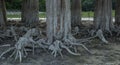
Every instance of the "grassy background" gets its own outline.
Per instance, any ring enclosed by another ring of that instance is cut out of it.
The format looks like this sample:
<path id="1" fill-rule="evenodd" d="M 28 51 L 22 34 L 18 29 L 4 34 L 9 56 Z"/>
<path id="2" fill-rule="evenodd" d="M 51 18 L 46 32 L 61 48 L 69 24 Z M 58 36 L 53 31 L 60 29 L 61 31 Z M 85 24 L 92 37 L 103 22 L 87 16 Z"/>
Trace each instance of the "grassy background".
<path id="1" fill-rule="evenodd" d="M 94 12 L 90 11 L 88 12 L 82 12 L 82 17 L 93 17 L 94 16 Z M 22 16 L 19 14 L 7 14 L 7 17 L 10 18 L 20 18 Z M 39 16 L 41 18 L 45 18 L 46 17 L 46 13 L 40 13 Z M 115 15 L 115 11 L 112 11 L 113 18 Z"/>

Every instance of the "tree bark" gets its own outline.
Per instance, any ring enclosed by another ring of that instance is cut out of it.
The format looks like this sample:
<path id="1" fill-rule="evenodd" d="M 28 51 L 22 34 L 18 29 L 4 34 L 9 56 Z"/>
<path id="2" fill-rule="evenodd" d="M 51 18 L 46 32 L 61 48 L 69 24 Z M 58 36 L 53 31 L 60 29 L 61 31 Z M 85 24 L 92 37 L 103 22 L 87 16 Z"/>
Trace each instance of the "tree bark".
<path id="1" fill-rule="evenodd" d="M 71 15 L 70 8 L 70 0 L 46 0 L 47 15 L 47 36 L 50 44 L 51 43 L 52 43 L 56 40 L 62 40 L 63 38 L 67 38 L 71 31 L 71 17 L 70 13 Z"/>
<path id="2" fill-rule="evenodd" d="M 34 27 L 38 24 L 39 20 L 39 0 L 23 0 L 22 5 L 22 22 L 25 23 L 26 26 L 29 26 Z"/>
<path id="3" fill-rule="evenodd" d="M 116 4 L 115 11 L 115 25 L 120 26 L 120 0 L 116 0 Z"/>
<path id="4" fill-rule="evenodd" d="M 82 25 L 81 20 L 81 8 L 82 10 L 81 5 L 81 0 L 71 0 L 71 17 L 72 27 L 81 26 Z"/>
<path id="5" fill-rule="evenodd" d="M 113 28 L 114 30 L 114 27 L 112 19 L 112 0 L 95 0 L 95 9 L 94 22 L 95 28 L 96 30 L 101 29 L 103 31 L 109 31 L 110 32 Z"/>
<path id="6" fill-rule="evenodd" d="M 0 24 L 1 28 L 4 28 L 5 26 L 5 24 L 7 20 L 6 14 L 6 10 L 5 1 L 4 0 L 0 0 Z"/>

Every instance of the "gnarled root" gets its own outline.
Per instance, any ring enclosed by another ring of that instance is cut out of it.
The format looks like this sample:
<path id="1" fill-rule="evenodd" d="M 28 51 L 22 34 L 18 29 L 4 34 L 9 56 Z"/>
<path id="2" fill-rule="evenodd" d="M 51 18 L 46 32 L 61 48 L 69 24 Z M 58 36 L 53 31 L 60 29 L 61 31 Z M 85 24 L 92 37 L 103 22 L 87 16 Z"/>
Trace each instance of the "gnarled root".
<path id="1" fill-rule="evenodd" d="M 57 55 L 58 52 L 62 57 L 62 52 L 61 54 L 62 49 L 60 47 L 62 46 L 60 45 L 62 42 L 58 40 L 56 40 L 53 44 L 49 46 L 49 49 L 52 50 L 52 56 L 53 54 L 55 58 Z"/>
<path id="2" fill-rule="evenodd" d="M 92 38 L 96 38 L 97 37 L 105 43 L 107 44 L 108 42 L 105 38 L 103 34 L 103 32 L 100 28 L 98 31 L 92 30 L 90 30 L 92 31 L 88 33 L 92 34 L 90 35 L 94 37 L 90 37 Z"/>
<path id="3" fill-rule="evenodd" d="M 81 44 L 89 41 L 88 39 L 86 40 L 79 40 L 80 42 L 76 42 L 79 41 L 76 39 L 70 34 L 68 37 L 68 40 L 67 38 L 63 38 L 63 40 L 59 40 L 53 41 L 55 42 L 51 45 L 50 45 L 49 49 L 52 50 L 52 54 L 53 54 L 55 58 L 58 52 L 62 57 L 62 53 L 60 53 L 64 50 L 63 49 L 67 50 L 70 54 L 75 55 L 80 55 L 80 53 L 76 53 L 77 51 L 76 46 L 81 46 L 87 51 L 92 54 L 87 47 L 83 44 Z M 76 52 L 71 51 L 70 47 L 71 48 L 75 51 Z M 73 48 L 74 48 L 75 49 L 73 49 Z"/>
<path id="4" fill-rule="evenodd" d="M 13 50 L 13 53 L 9 56 L 11 57 L 15 56 L 15 60 L 18 59 L 19 59 L 21 63 L 23 57 L 28 55 L 27 51 L 25 47 L 26 47 L 28 46 L 33 48 L 32 50 L 34 55 L 34 51 L 35 45 L 38 45 L 40 48 L 47 49 L 51 50 L 53 52 L 50 54 L 54 55 L 55 58 L 57 55 L 58 54 L 62 55 L 60 56 L 63 57 L 62 53 L 63 49 L 67 50 L 70 54 L 75 55 L 80 55 L 80 54 L 79 52 L 78 54 L 76 49 L 74 49 L 75 51 L 74 53 L 71 49 L 72 47 L 72 49 L 76 47 L 77 46 L 81 46 L 87 51 L 92 54 L 87 47 L 83 44 L 81 43 L 85 43 L 90 41 L 90 39 L 97 37 L 99 37 L 103 42 L 108 43 L 108 42 L 104 37 L 102 31 L 103 30 L 98 30 L 95 36 L 90 38 L 84 39 L 79 39 L 79 41 L 72 36 L 71 34 L 67 37 L 60 40 L 55 40 L 52 44 L 47 44 L 47 41 L 49 40 L 41 39 L 38 40 L 37 38 L 36 42 L 34 38 L 33 40 L 33 36 L 42 35 L 39 33 L 41 33 L 40 31 L 34 28 L 29 30 L 28 30 L 26 34 L 24 35 L 22 36 L 24 37 L 20 37 L 14 47 L 9 48 L 7 51 L 3 52 L 0 56 L 0 58 L 7 53 Z M 59 37 L 57 38 L 59 39 Z"/>
<path id="5" fill-rule="evenodd" d="M 15 46 L 10 48 L 6 51 L 1 54 L 0 57 L 0 58 L 5 54 L 13 50 L 13 53 L 9 56 L 11 57 L 15 56 L 15 60 L 19 58 L 20 63 L 22 61 L 22 57 L 26 56 L 27 55 L 26 48 L 25 50 L 26 44 L 27 46 L 30 41 L 31 43 L 31 39 L 26 39 L 28 38 L 21 37 L 15 45 Z"/>
<path id="6" fill-rule="evenodd" d="M 117 35 L 118 37 L 120 34 L 120 27 L 118 27 L 117 32 L 118 32 Z"/>
<path id="7" fill-rule="evenodd" d="M 100 39 L 105 43 L 107 44 L 108 42 L 105 38 L 103 34 L 102 30 L 98 30 L 96 34 L 96 37 L 100 37 L 98 38 Z"/>
<path id="8" fill-rule="evenodd" d="M 85 50 L 91 54 L 93 53 L 91 52 L 90 51 L 84 44 L 81 44 L 89 41 L 89 39 L 82 39 L 78 40 L 81 41 L 79 43 L 71 41 L 72 40 L 66 39 L 65 38 L 65 43 L 69 44 L 68 43 L 71 45 L 76 46 L 82 46 Z"/>
<path id="9" fill-rule="evenodd" d="M 1 59 L 2 57 L 2 56 L 11 51 L 15 49 L 15 47 L 12 47 L 3 52 L 0 56 Z"/>
<path id="10" fill-rule="evenodd" d="M 26 56 L 27 56 L 27 52 L 25 48 L 26 46 L 30 46 L 33 47 L 33 55 L 34 53 L 34 49 L 36 44 L 39 44 L 40 45 L 38 42 L 34 41 L 32 36 L 36 36 L 39 35 L 38 29 L 37 31 L 34 27 L 33 29 L 28 30 L 26 34 L 22 37 L 21 36 L 17 42 L 14 47 L 9 48 L 7 51 L 3 52 L 0 56 L 0 58 L 7 53 L 13 50 L 13 52 L 10 56 L 10 57 L 15 56 L 15 60 L 19 58 L 20 62 L 21 62 L 23 57 Z"/>
<path id="11" fill-rule="evenodd" d="M 81 55 L 79 53 L 75 53 L 70 50 L 69 47 L 69 46 L 64 45 L 64 43 L 62 41 L 56 40 L 53 44 L 49 46 L 49 49 L 52 50 L 52 56 L 53 54 L 55 58 L 56 57 L 58 52 L 61 56 L 62 57 L 63 57 L 62 52 L 63 49 L 66 49 L 70 54 L 75 55 Z"/>

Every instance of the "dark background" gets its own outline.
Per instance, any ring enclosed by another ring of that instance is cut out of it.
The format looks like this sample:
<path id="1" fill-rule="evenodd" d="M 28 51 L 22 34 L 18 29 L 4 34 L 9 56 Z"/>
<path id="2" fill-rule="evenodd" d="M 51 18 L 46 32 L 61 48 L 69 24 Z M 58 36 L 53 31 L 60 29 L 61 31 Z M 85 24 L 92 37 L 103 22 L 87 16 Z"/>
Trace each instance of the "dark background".
<path id="1" fill-rule="evenodd" d="M 21 8 L 22 0 L 6 0 L 6 6 L 7 10 L 21 10 Z M 94 1 L 96 0 L 82 0 L 82 11 L 93 11 L 94 9 Z M 45 7 L 45 0 L 39 0 L 39 10 L 44 12 L 46 8 Z M 112 7 L 114 11 L 115 7 L 115 0 L 113 0 L 113 7 Z"/>

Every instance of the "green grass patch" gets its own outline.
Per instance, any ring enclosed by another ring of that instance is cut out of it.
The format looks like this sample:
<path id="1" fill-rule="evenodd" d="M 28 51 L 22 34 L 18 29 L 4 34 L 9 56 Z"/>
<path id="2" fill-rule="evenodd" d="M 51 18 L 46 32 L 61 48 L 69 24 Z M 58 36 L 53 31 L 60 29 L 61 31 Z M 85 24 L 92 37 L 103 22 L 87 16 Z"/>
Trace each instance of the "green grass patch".
<path id="1" fill-rule="evenodd" d="M 7 14 L 7 18 L 21 18 L 21 14 Z M 40 13 L 39 16 L 41 18 L 45 18 L 46 17 L 46 13 Z"/>
<path id="2" fill-rule="evenodd" d="M 7 14 L 7 18 L 21 18 L 21 15 L 19 14 Z"/>
<path id="3" fill-rule="evenodd" d="M 46 17 L 46 13 L 42 13 L 38 15 L 40 16 L 38 17 L 42 18 L 45 18 Z"/>
<path id="4" fill-rule="evenodd" d="M 94 17 L 94 12 L 90 11 L 88 12 L 82 12 L 82 17 Z"/>
<path id="5" fill-rule="evenodd" d="M 89 11 L 87 12 L 82 12 L 82 17 L 85 17 L 83 18 L 88 17 L 94 17 L 94 12 L 93 11 Z M 7 17 L 10 18 L 20 18 L 22 16 L 19 14 L 7 14 Z M 41 18 L 45 18 L 46 17 L 46 13 L 40 13 L 39 16 Z M 115 11 L 113 9 L 112 14 L 114 18 L 115 15 Z"/>
<path id="6" fill-rule="evenodd" d="M 86 12 L 82 12 L 82 17 L 94 17 L 94 12 L 92 11 L 88 11 Z M 115 10 L 112 11 L 112 16 L 115 17 Z"/>

